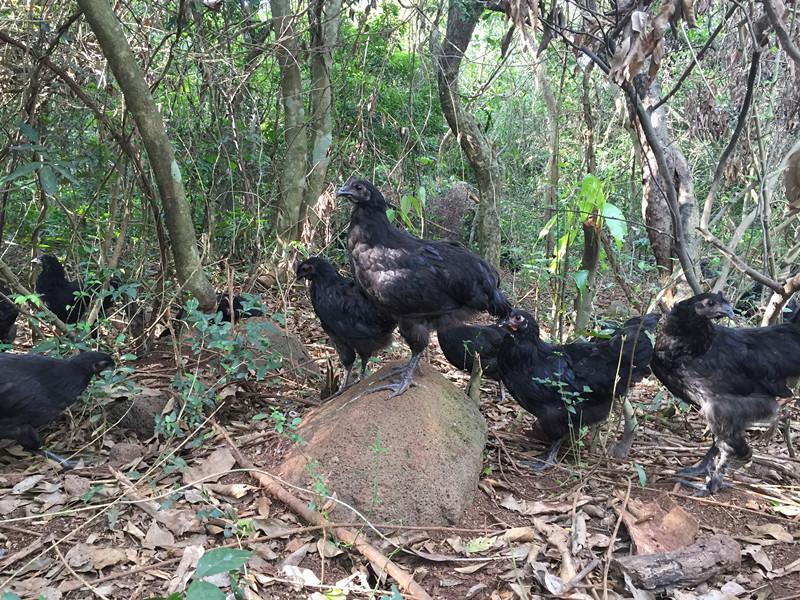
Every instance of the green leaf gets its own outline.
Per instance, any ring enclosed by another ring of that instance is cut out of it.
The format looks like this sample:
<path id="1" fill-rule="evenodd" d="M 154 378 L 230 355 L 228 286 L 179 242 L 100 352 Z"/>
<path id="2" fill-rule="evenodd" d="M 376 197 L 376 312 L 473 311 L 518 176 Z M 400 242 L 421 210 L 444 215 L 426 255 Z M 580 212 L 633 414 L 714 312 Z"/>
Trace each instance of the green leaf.
<path id="1" fill-rule="evenodd" d="M 552 228 L 555 224 L 557 219 L 557 215 L 553 215 L 540 231 L 537 238 L 541 239 L 547 236 Z"/>
<path id="2" fill-rule="evenodd" d="M 30 141 L 36 143 L 39 141 L 39 134 L 32 126 L 25 122 L 19 121 L 17 124 L 19 128 L 21 133 Z"/>
<path id="3" fill-rule="evenodd" d="M 496 537 L 478 537 L 470 540 L 464 547 L 464 551 L 468 554 L 483 552 L 493 547 L 496 541 Z"/>
<path id="4" fill-rule="evenodd" d="M 58 182 L 52 167 L 45 165 L 39 170 L 39 176 L 42 188 L 47 196 L 55 196 L 58 191 Z"/>
<path id="5" fill-rule="evenodd" d="M 587 286 L 588 282 L 589 270 L 584 269 L 577 271 L 574 275 L 576 285 L 581 294 L 585 293 Z"/>
<path id="6" fill-rule="evenodd" d="M 186 600 L 225 600 L 226 596 L 224 592 L 214 585 L 204 581 L 194 580 L 186 591 Z"/>
<path id="7" fill-rule="evenodd" d="M 238 570 L 247 563 L 253 552 L 231 548 L 216 548 L 205 553 L 198 561 L 196 572 L 196 577 L 201 577 Z"/>
<path id="8" fill-rule="evenodd" d="M 619 247 L 627 234 L 627 223 L 621 210 L 615 205 L 611 203 L 605 203 L 602 209 L 601 214 L 609 231 Z"/>
<path id="9" fill-rule="evenodd" d="M 33 173 L 43 166 L 43 162 L 35 161 L 34 162 L 23 164 L 5 178 L 0 178 L 0 181 L 5 182 L 9 182 L 21 177 L 23 177 Z"/>
<path id="10" fill-rule="evenodd" d="M 641 465 L 637 463 L 634 463 L 634 467 L 637 473 L 639 481 L 641 487 L 646 487 L 647 481 L 647 476 L 645 471 Z"/>
<path id="11" fill-rule="evenodd" d="M 11 592 L 4 592 L 2 598 L 2 600 L 21 600 L 21 598 L 17 595 Z"/>

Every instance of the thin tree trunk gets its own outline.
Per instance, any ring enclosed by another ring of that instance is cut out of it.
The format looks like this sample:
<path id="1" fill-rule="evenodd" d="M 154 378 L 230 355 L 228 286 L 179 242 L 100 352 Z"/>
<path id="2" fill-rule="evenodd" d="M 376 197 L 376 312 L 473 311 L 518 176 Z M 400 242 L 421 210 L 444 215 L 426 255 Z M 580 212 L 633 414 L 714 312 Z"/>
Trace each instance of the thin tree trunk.
<path id="1" fill-rule="evenodd" d="M 641 157 L 643 185 L 642 210 L 645 223 L 662 282 L 666 287 L 671 278 L 674 266 L 674 259 L 683 254 L 686 264 L 684 275 L 691 289 L 689 293 L 700 293 L 693 265 L 697 263 L 697 241 L 696 230 L 699 224 L 699 218 L 691 173 L 686 160 L 677 144 L 670 138 L 664 107 L 659 107 L 648 116 L 653 128 L 649 137 L 648 129 L 641 119 L 636 107 L 632 107 L 635 129 L 642 152 Z M 640 93 L 642 107 L 646 110 L 659 102 L 660 90 L 657 81 L 653 81 L 644 93 L 631 90 L 628 95 Z M 670 304 L 676 290 L 668 288 L 663 297 Z M 673 194 L 678 214 L 674 215 L 669 200 Z M 661 153 L 666 172 L 662 172 L 659 163 Z"/>
<path id="2" fill-rule="evenodd" d="M 583 240 L 583 251 L 580 270 L 587 272 L 584 289 L 579 289 L 575 304 L 576 309 L 575 322 L 575 331 L 579 334 L 584 332 L 590 320 L 596 288 L 595 283 L 600 253 L 600 230 L 597 210 L 582 222 Z M 584 142 L 586 169 L 587 173 L 594 174 L 596 170 L 596 163 L 594 141 L 594 119 L 591 108 L 591 72 L 594 63 L 590 63 L 584 70 L 582 103 L 585 123 Z"/>
<path id="3" fill-rule="evenodd" d="M 212 310 L 217 305 L 214 290 L 203 272 L 189 204 L 186 198 L 179 166 L 176 161 L 171 143 L 167 136 L 163 120 L 117 18 L 106 0 L 78 0 L 79 5 L 93 30 L 125 97 L 126 103 L 136 123 L 155 176 L 165 215 L 166 224 L 170 235 L 177 276 L 182 285 L 198 300 L 201 310 Z"/>
<path id="4" fill-rule="evenodd" d="M 437 67 L 438 90 L 441 106 L 448 123 L 473 169 L 478 185 L 480 200 L 476 214 L 479 250 L 481 255 L 495 266 L 499 265 L 500 247 L 500 225 L 498 202 L 502 195 L 502 184 L 499 167 L 492 145 L 480 129 L 473 115 L 467 112 L 463 105 L 458 88 L 459 73 L 461 62 L 483 8 L 479 2 L 464 2 L 460 0 L 449 0 L 447 27 L 444 42 L 440 44 L 435 31 L 431 38 L 431 53 Z"/>
<path id="5" fill-rule="evenodd" d="M 294 23 L 297 15 L 292 12 L 290 0 L 270 0 L 274 28 L 277 33 L 276 47 L 280 72 L 280 83 L 284 113 L 284 135 L 286 143 L 286 150 L 280 173 L 280 198 L 276 213 L 276 231 L 279 242 L 285 249 L 288 243 L 299 238 L 301 221 L 304 214 L 304 193 L 306 189 L 306 162 L 307 140 L 302 79 L 300 68 L 300 50 Z"/>
<path id="6" fill-rule="evenodd" d="M 311 137 L 310 164 L 308 168 L 308 178 L 304 204 L 307 209 L 315 206 L 326 185 L 327 171 L 330 159 L 328 154 L 333 140 L 333 126 L 332 111 L 333 101 L 330 75 L 331 71 L 333 49 L 338 42 L 339 18 L 342 6 L 342 0 L 313 0 L 309 13 L 311 29 L 311 51 L 310 56 L 311 78 L 311 112 L 309 126 Z M 310 209 L 308 216 L 309 227 L 312 231 L 318 223 L 318 216 Z"/>

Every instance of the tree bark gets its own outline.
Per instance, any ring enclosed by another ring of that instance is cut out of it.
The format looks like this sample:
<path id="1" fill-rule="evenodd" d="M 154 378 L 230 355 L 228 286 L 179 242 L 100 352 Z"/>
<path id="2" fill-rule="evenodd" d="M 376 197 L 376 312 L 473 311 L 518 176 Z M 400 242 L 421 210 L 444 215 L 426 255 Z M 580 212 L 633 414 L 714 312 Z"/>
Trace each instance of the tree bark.
<path id="1" fill-rule="evenodd" d="M 289 0 L 270 0 L 274 28 L 277 33 L 276 47 L 280 72 L 280 84 L 284 113 L 284 137 L 287 145 L 280 176 L 280 199 L 277 207 L 275 228 L 279 243 L 285 248 L 288 243 L 299 238 L 301 221 L 304 214 L 304 193 L 306 189 L 306 161 L 307 139 L 302 79 L 300 68 L 300 50 L 294 23 L 297 15 L 293 13 Z"/>
<path id="2" fill-rule="evenodd" d="M 147 152 L 150 163 L 155 176 L 165 215 L 165 220 L 170 237 L 177 276 L 181 284 L 197 299 L 202 310 L 211 310 L 216 307 L 216 299 L 214 290 L 203 272 L 189 204 L 186 198 L 179 166 L 175 159 L 173 148 L 167 136 L 163 120 L 153 99 L 142 72 L 131 50 L 117 17 L 106 0 L 77 0 L 96 36 L 111 69 L 121 88 L 127 105 L 134 119 Z"/>
<path id="3" fill-rule="evenodd" d="M 700 293 L 693 265 L 697 262 L 697 241 L 696 230 L 699 224 L 699 218 L 691 173 L 685 158 L 677 145 L 670 137 L 664 107 L 659 107 L 648 116 L 653 127 L 650 133 L 634 105 L 632 118 L 640 147 L 643 185 L 642 212 L 657 265 L 661 271 L 660 275 L 662 283 L 670 288 L 665 291 L 665 298 L 669 304 L 676 290 L 669 283 L 672 276 L 675 258 L 679 258 L 687 281 L 693 293 Z M 660 91 L 657 81 L 653 81 L 645 91 L 629 89 L 629 96 L 639 94 L 641 105 L 645 110 L 658 104 Z M 659 154 L 663 154 L 663 165 L 659 164 Z"/>
<path id="4" fill-rule="evenodd" d="M 483 10 L 483 5 L 477 2 L 466 3 L 461 0 L 450 0 L 446 32 L 444 42 L 440 44 L 435 31 L 431 38 L 431 53 L 437 68 L 438 90 L 442 110 L 449 125 L 473 169 L 479 189 L 480 201 L 476 215 L 479 251 L 483 258 L 498 267 L 500 252 L 500 225 L 498 202 L 503 193 L 500 171 L 492 145 L 480 129 L 476 120 L 463 106 L 458 87 L 460 65 L 478 20 Z"/>
<path id="5" fill-rule="evenodd" d="M 583 249 L 580 270 L 587 272 L 585 289 L 579 289 L 575 304 L 575 332 L 580 335 L 585 331 L 591 316 L 591 311 L 596 289 L 595 284 L 600 254 L 600 222 L 596 210 L 582 222 L 583 240 Z M 584 142 L 586 169 L 587 174 L 594 174 L 596 170 L 596 163 L 594 141 L 594 118 L 592 112 L 590 92 L 591 88 L 591 74 L 593 62 L 584 69 L 583 78 L 582 104 L 585 123 Z"/>
<path id="6" fill-rule="evenodd" d="M 310 164 L 307 169 L 308 177 L 304 201 L 305 207 L 310 208 L 315 206 L 325 187 L 327 171 L 330 160 L 328 153 L 332 144 L 333 130 L 332 110 L 333 102 L 330 76 L 333 50 L 338 40 L 339 18 L 343 0 L 314 0 L 311 5 L 309 15 L 311 30 L 311 54 L 310 58 L 311 78 L 311 113 L 309 121 L 309 127 L 311 135 Z M 310 227 L 314 227 L 319 217 L 309 210 Z"/>

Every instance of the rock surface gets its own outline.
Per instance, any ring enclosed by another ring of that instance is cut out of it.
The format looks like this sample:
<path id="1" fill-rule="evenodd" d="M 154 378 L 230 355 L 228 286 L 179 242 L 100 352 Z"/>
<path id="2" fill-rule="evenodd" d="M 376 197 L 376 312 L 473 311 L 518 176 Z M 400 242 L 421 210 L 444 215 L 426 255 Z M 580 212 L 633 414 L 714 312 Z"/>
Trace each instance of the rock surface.
<path id="1" fill-rule="evenodd" d="M 305 417 L 298 430 L 305 443 L 295 445 L 279 468 L 280 477 L 307 488 L 324 488 L 326 492 L 351 505 L 373 522 L 409 525 L 453 525 L 473 500 L 482 466 L 482 455 L 486 440 L 486 424 L 476 404 L 432 367 L 426 364 L 415 378 L 416 385 L 401 396 L 387 401 L 387 391 L 356 397 L 393 365 L 387 365 L 379 373 L 356 385 Z M 337 505 L 331 510 L 333 521 L 360 520 L 347 509 Z"/>

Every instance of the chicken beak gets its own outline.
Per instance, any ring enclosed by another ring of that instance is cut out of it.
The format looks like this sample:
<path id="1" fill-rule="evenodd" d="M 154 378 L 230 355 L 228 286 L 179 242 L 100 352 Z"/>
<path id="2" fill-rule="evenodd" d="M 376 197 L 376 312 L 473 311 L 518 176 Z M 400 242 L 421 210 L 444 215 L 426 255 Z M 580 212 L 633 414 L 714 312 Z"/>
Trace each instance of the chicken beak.
<path id="1" fill-rule="evenodd" d="M 502 327 L 513 333 L 514 332 L 516 332 L 517 328 L 515 324 L 509 319 L 508 319 L 501 321 L 500 326 Z"/>
<path id="2" fill-rule="evenodd" d="M 731 304 L 726 302 L 721 305 L 721 309 L 722 313 L 719 317 L 726 316 L 732 319 L 735 318 L 734 310 Z"/>
<path id="3" fill-rule="evenodd" d="M 37 256 L 31 260 L 31 263 L 34 264 L 40 265 L 42 262 L 41 258 Z"/>
<path id="4" fill-rule="evenodd" d="M 351 176 L 345 183 L 337 192 L 336 197 L 343 197 L 348 199 L 352 198 L 353 194 L 350 187 L 352 180 Z"/>

